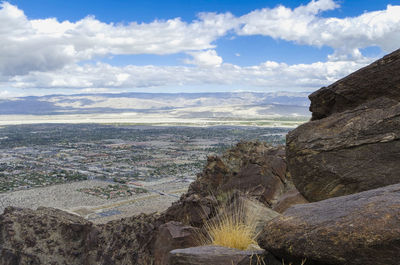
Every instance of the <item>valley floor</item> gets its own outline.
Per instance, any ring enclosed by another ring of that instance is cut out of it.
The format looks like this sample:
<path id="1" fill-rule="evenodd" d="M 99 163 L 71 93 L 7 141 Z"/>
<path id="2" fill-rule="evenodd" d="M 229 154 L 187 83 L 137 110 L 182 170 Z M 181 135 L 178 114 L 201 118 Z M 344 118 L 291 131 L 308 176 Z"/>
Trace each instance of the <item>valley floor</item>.
<path id="1" fill-rule="evenodd" d="M 186 192 L 190 181 L 186 180 L 170 178 L 166 178 L 159 181 L 140 183 L 140 187 L 148 191 L 147 192 L 133 195 L 128 197 L 123 197 L 108 199 L 95 196 L 78 191 L 83 188 L 106 187 L 111 184 L 105 181 L 93 180 L 83 181 L 18 191 L 4 193 L 0 195 L 0 212 L 2 213 L 6 206 L 25 207 L 35 209 L 41 206 L 58 208 L 81 216 L 96 223 L 102 223 L 142 213 L 161 212 L 170 206 L 172 202 L 176 201 L 182 193 Z"/>

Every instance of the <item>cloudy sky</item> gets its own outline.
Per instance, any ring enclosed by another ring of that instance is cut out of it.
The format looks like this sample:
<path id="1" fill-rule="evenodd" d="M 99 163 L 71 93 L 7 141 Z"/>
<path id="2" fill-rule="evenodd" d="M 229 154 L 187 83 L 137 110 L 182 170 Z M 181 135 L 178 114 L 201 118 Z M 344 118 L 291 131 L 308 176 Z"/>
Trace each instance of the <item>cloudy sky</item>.
<path id="1" fill-rule="evenodd" d="M 329 84 L 380 57 L 400 47 L 400 1 L 330 0 L 301 1 L 271 0 L 148 0 L 144 1 L 110 0 L 85 1 L 77 0 L 12 0 L 0 2 L 0 97 L 69 93 L 138 91 L 143 92 L 276 91 L 312 91 Z"/>

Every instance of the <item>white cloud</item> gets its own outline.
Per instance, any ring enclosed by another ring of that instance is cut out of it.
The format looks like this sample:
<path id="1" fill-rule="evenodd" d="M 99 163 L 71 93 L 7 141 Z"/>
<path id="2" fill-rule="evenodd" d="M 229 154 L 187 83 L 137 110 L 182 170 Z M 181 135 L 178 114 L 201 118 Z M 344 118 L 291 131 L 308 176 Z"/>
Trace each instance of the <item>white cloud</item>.
<path id="1" fill-rule="evenodd" d="M 93 17 L 87 17 L 75 22 L 65 21 L 60 22 L 55 18 L 29 20 L 22 10 L 6 2 L 0 3 L 0 89 L 13 88 L 85 89 L 89 91 L 116 88 L 120 89 L 177 86 L 224 85 L 237 89 L 251 90 L 255 89 L 274 90 L 310 91 L 333 82 L 372 61 L 372 58 L 365 58 L 360 51 L 361 48 L 377 46 L 388 52 L 400 47 L 400 6 L 389 6 L 384 10 L 365 13 L 356 17 L 340 18 L 326 18 L 321 16 L 321 12 L 337 8 L 338 4 L 332 0 L 320 0 L 292 9 L 281 6 L 256 10 L 238 18 L 229 13 L 200 13 L 197 20 L 185 22 L 178 18 L 162 21 L 156 20 L 150 23 L 142 23 L 132 22 L 128 24 L 104 23 Z M 291 65 L 270 61 L 258 65 L 245 67 L 224 63 L 222 57 L 216 53 L 215 41 L 228 33 L 232 33 L 231 39 L 241 35 L 262 35 L 312 46 L 330 46 L 335 52 L 327 57 L 327 62 Z M 131 65 L 119 67 L 102 63 L 81 65 L 83 61 L 116 55 L 133 54 L 172 54 L 184 52 L 192 58 L 183 61 L 195 66 L 139 66 Z"/>
<path id="2" fill-rule="evenodd" d="M 234 89 L 242 89 L 272 91 L 311 91 L 322 86 L 327 85 L 371 62 L 371 59 L 361 59 L 357 61 L 340 61 L 318 62 L 311 64 L 302 64 L 290 65 L 270 61 L 254 66 L 242 67 L 235 65 L 223 63 L 218 67 L 158 66 L 135 66 L 131 65 L 123 67 L 112 66 L 104 63 L 92 64 L 82 66 L 74 65 L 67 66 L 62 69 L 49 72 L 32 72 L 27 75 L 13 77 L 5 86 L 19 88 L 58 88 L 62 89 L 69 88 L 95 89 L 100 88 L 116 88 L 120 89 L 133 88 L 143 88 L 177 86 L 186 87 L 212 84 L 230 86 Z"/>
<path id="3" fill-rule="evenodd" d="M 399 48 L 400 40 L 400 6 L 394 6 L 388 5 L 386 10 L 368 12 L 356 17 L 338 18 L 324 18 L 319 16 L 320 12 L 337 8 L 339 6 L 332 0 L 321 0 L 319 1 L 312 1 L 307 5 L 292 9 L 281 6 L 271 9 L 266 8 L 254 11 L 240 18 L 241 27 L 236 32 L 240 35 L 262 35 L 308 45 L 319 46 L 328 46 L 333 48 L 335 52 L 330 58 L 335 60 L 342 56 L 349 57 L 355 56 L 357 58 L 361 55 L 359 49 L 373 46 L 377 46 L 388 52 L 392 51 Z"/>
<path id="4" fill-rule="evenodd" d="M 203 67 L 214 66 L 219 66 L 222 64 L 223 60 L 220 56 L 218 56 L 216 51 L 214 50 L 207 50 L 205 51 L 188 52 L 188 54 L 192 56 L 194 58 L 191 60 L 185 60 L 184 62 L 187 64 L 192 64 Z"/>
<path id="5" fill-rule="evenodd" d="M 6 98 L 10 97 L 11 93 L 7 90 L 0 90 L 0 100 L 2 98 Z"/>
<path id="6" fill-rule="evenodd" d="M 26 74 L 30 71 L 47 71 L 61 68 L 66 65 L 93 58 L 97 56 L 105 56 L 111 54 L 170 54 L 182 52 L 209 49 L 215 47 L 211 43 L 232 28 L 235 20 L 230 13 L 223 14 L 207 13 L 199 14 L 199 20 L 187 23 L 178 18 L 162 21 L 156 20 L 150 23 L 140 23 L 133 22 L 127 25 L 115 24 L 106 24 L 92 17 L 87 17 L 74 23 L 68 21 L 60 22 L 53 18 L 45 19 L 29 20 L 20 9 L 4 1 L 0 6 L 0 38 L 2 42 L 0 49 L 0 72 L 4 75 L 21 75 Z"/>

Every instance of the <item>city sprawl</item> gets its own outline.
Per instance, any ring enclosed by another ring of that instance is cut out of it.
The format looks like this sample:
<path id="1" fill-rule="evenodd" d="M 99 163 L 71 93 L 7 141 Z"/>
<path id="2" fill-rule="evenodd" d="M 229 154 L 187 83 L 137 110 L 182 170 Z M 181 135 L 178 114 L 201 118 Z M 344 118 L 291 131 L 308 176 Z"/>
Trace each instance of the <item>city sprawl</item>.
<path id="1" fill-rule="evenodd" d="M 31 125 L 7 126 L 0 128 L 0 192 L 7 192 L 83 180 L 104 180 L 114 185 L 112 189 L 100 189 L 94 190 L 82 188 L 81 191 L 105 197 L 110 197 L 109 191 L 115 191 L 116 187 L 120 187 L 119 194 L 128 195 L 134 193 L 134 189 L 127 191 L 126 184 L 135 184 L 139 181 L 149 181 L 169 177 L 190 181 L 202 168 L 208 155 L 217 154 L 241 140 L 248 140 L 257 139 L 275 144 L 283 143 L 284 136 L 289 129 L 254 127 L 165 127 L 126 125 L 67 124 L 59 125 Z M 144 192 L 138 188 L 136 192 Z"/>

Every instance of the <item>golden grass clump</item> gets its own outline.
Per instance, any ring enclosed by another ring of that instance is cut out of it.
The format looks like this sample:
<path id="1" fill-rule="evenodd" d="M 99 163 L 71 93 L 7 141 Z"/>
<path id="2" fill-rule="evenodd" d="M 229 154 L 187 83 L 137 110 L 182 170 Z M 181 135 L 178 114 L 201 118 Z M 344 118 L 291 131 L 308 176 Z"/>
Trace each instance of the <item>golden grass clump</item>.
<path id="1" fill-rule="evenodd" d="M 216 217 L 206 221 L 204 227 L 207 234 L 201 238 L 201 245 L 214 245 L 221 246 L 243 250 L 251 250 L 260 249 L 256 240 L 257 235 L 255 231 L 257 223 L 256 221 L 240 202 L 231 205 L 223 206 L 217 211 Z"/>

